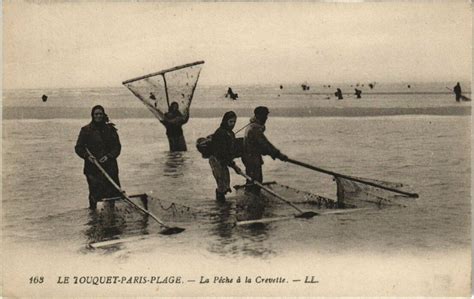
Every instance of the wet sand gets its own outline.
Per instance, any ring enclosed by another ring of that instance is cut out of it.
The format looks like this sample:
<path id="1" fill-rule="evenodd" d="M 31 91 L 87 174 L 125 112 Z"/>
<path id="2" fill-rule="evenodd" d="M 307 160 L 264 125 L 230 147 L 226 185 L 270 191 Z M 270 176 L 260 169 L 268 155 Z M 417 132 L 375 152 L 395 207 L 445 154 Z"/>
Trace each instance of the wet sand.
<path id="1" fill-rule="evenodd" d="M 280 117 L 358 117 L 381 116 L 408 115 L 438 115 L 442 116 L 467 115 L 471 114 L 471 106 L 444 106 L 442 107 L 389 107 L 385 108 L 375 107 L 306 107 L 284 108 L 276 107 L 271 109 L 271 116 Z M 3 107 L 3 119 L 82 119 L 90 114 L 90 108 L 74 107 L 75 108 L 55 107 Z M 151 112 L 144 108 L 111 108 L 107 109 L 108 114 L 113 118 L 154 118 Z M 229 110 L 229 107 L 217 108 L 198 108 L 194 107 L 191 111 L 191 117 L 204 118 L 221 117 L 225 112 Z M 253 109 L 249 107 L 233 107 L 232 110 L 242 117 L 251 117 Z"/>

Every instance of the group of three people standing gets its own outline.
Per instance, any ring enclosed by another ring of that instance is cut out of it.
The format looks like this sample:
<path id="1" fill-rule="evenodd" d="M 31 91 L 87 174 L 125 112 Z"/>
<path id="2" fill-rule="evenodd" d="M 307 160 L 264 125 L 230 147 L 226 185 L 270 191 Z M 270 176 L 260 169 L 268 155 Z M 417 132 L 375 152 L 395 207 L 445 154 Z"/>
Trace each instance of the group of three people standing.
<path id="1" fill-rule="evenodd" d="M 84 172 L 89 188 L 89 209 L 95 209 L 98 201 L 104 198 L 121 196 L 120 192 L 113 186 L 94 164 L 98 162 L 115 182 L 120 186 L 117 158 L 121 151 L 121 144 L 115 125 L 110 122 L 103 106 L 97 105 L 92 108 L 91 115 L 92 121 L 82 128 L 76 143 L 75 150 L 76 154 L 84 160 Z M 225 201 L 225 194 L 231 191 L 230 186 L 229 166 L 238 173 L 242 172 L 233 159 L 237 157 L 236 148 L 236 139 L 233 130 L 238 117 L 232 110 L 224 114 L 221 124 L 214 134 L 212 140 L 212 154 L 209 159 L 210 165 L 217 184 L 216 193 L 216 200 Z M 270 155 L 273 159 L 288 160 L 287 156 L 281 153 L 264 135 L 265 127 L 269 112 L 267 107 L 260 106 L 256 108 L 245 133 L 241 155 L 246 174 L 255 181 L 263 182 L 262 168 L 263 162 L 262 155 Z M 169 111 L 161 122 L 166 126 L 169 143 L 170 151 L 186 151 L 186 145 L 181 126 L 188 121 L 189 116 L 185 117 L 179 112 L 177 103 L 172 103 Z M 260 190 L 257 186 L 248 181 L 246 190 L 258 194 Z"/>

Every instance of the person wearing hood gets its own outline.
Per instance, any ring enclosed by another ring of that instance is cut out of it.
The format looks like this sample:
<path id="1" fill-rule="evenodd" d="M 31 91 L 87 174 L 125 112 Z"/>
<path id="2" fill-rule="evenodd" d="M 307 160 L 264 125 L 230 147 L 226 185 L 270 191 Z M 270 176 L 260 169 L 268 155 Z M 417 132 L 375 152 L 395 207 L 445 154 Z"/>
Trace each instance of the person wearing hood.
<path id="1" fill-rule="evenodd" d="M 76 154 L 84 160 L 84 167 L 83 172 L 86 178 L 89 188 L 89 209 L 95 209 L 98 201 L 104 198 L 119 196 L 121 195 L 105 177 L 94 164 L 94 161 L 98 161 L 104 169 L 115 182 L 120 187 L 117 158 L 120 154 L 121 150 L 121 144 L 114 123 L 109 123 L 109 119 L 102 106 L 98 105 L 92 108 L 91 115 L 92 119 L 89 124 L 81 128 L 75 147 Z M 88 154 L 86 148 L 92 153 L 92 156 Z"/>
<path id="2" fill-rule="evenodd" d="M 224 114 L 219 127 L 212 136 L 212 154 L 209 159 L 209 163 L 211 167 L 213 175 L 217 183 L 216 196 L 216 201 L 225 201 L 225 194 L 231 192 L 230 183 L 230 176 L 228 167 L 232 167 L 238 174 L 241 170 L 240 169 L 233 160 L 235 156 L 235 133 L 232 131 L 236 123 L 237 117 L 233 111 L 229 111 Z"/>
<path id="3" fill-rule="evenodd" d="M 176 102 L 172 102 L 169 107 L 169 111 L 164 114 L 164 119 L 160 122 L 166 127 L 166 134 L 168 138 L 169 144 L 169 149 L 171 152 L 182 151 L 187 151 L 186 142 L 184 137 L 183 132 L 182 126 L 188 122 L 189 118 L 189 113 L 184 116 L 179 110 L 179 104 Z"/>
<path id="4" fill-rule="evenodd" d="M 264 164 L 262 157 L 262 155 L 269 155 L 274 159 L 278 159 L 285 161 L 289 158 L 280 152 L 266 137 L 264 134 L 266 121 L 268 120 L 269 108 L 262 106 L 260 106 L 254 109 L 254 117 L 251 118 L 250 123 L 245 132 L 242 159 L 246 169 L 246 174 L 254 180 L 262 183 L 263 181 L 262 165 Z M 246 190 L 259 195 L 260 188 L 248 181 Z"/>
<path id="5" fill-rule="evenodd" d="M 460 102 L 462 97 L 462 90 L 459 82 L 457 82 L 457 84 L 453 87 L 453 91 L 455 94 L 455 98 L 457 102 Z"/>

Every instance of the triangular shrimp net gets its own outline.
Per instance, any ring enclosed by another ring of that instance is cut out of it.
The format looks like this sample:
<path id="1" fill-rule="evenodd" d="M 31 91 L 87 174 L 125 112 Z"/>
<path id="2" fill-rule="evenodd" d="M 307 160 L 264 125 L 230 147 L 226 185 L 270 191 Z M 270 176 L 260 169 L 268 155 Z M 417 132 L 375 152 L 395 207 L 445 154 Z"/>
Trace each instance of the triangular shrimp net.
<path id="1" fill-rule="evenodd" d="M 122 83 L 162 122 L 165 112 L 168 112 L 170 104 L 174 102 L 178 103 L 180 111 L 185 117 L 189 115 L 189 110 L 202 67 L 203 61 L 200 61 L 180 66 L 125 81 Z"/>

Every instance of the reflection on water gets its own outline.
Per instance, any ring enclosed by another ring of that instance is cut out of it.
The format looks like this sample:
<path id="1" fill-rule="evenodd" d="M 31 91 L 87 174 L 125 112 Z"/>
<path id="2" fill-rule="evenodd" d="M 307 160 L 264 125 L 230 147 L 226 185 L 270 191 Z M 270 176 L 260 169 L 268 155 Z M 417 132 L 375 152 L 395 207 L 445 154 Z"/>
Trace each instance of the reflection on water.
<path id="1" fill-rule="evenodd" d="M 228 201 L 224 202 L 220 202 L 216 201 L 216 203 L 211 212 L 213 216 L 212 221 L 211 234 L 218 236 L 218 241 L 225 243 L 232 238 L 233 223 L 235 218 L 233 214 L 234 210 L 232 207 L 232 203 Z"/>
<path id="2" fill-rule="evenodd" d="M 258 215 L 263 216 L 263 210 L 261 205 L 248 205 L 244 208 L 251 208 L 246 211 L 238 211 L 243 207 L 239 205 L 234 206 L 230 200 L 223 202 L 215 202 L 215 205 L 211 207 L 212 212 L 211 225 L 209 232 L 213 237 L 214 242 L 209 244 L 209 251 L 216 253 L 223 256 L 234 255 L 244 255 L 264 257 L 270 256 L 274 253 L 267 241 L 269 236 L 267 224 L 256 224 L 243 227 L 236 227 L 235 222 L 241 214 L 252 215 L 251 217 Z"/>
<path id="3" fill-rule="evenodd" d="M 168 176 L 172 178 L 176 178 L 182 176 L 183 176 L 187 169 L 185 161 L 189 158 L 186 156 L 186 152 L 167 152 L 166 155 L 166 159 L 164 164 L 163 173 L 164 176 Z"/>
<path id="4" fill-rule="evenodd" d="M 157 197 L 168 203 L 162 205 L 167 208 L 171 202 L 204 211 L 194 217 L 188 213 L 179 217 L 159 207 L 150 207 L 161 219 L 188 230 L 174 238 L 156 238 L 157 247 L 166 252 L 176 253 L 176 248 L 209 251 L 233 259 L 241 255 L 279 255 L 292 252 L 297 248 L 309 248 L 322 252 L 340 252 L 348 250 L 415 250 L 428 247 L 446 249 L 470 246 L 470 170 L 469 117 L 404 116 L 384 118 L 273 118 L 267 132 L 270 139 L 290 156 L 339 172 L 351 175 L 408 183 L 421 195 L 414 206 L 407 208 L 320 217 L 315 217 L 310 221 L 298 220 L 272 223 L 262 227 L 236 227 L 232 229 L 225 223 L 232 223 L 235 212 L 229 206 L 219 207 L 213 199 L 215 184 L 208 162 L 196 150 L 180 153 L 154 152 L 157 143 L 166 141 L 156 129 L 156 120 L 122 120 L 120 128 L 124 151 L 120 158 L 119 164 L 124 188 L 131 193 L 153 190 Z M 84 120 L 4 121 L 3 129 L 9 138 L 4 139 L 4 181 L 2 193 L 4 237 L 10 241 L 57 246 L 58 242 L 72 247 L 85 245 L 87 239 L 93 241 L 118 235 L 122 238 L 133 234 L 133 229 L 149 231 L 149 235 L 159 231 L 159 225 L 151 219 L 146 224 L 146 217 L 134 210 L 129 211 L 134 215 L 130 222 L 126 212 L 100 219 L 100 211 L 91 214 L 84 208 L 87 204 L 87 185 L 82 174 L 83 162 L 79 159 L 71 159 L 71 153 L 78 130 Z M 333 198 L 335 189 L 329 177 L 266 158 L 264 172 L 267 179 Z M 210 127 L 214 127 L 216 119 L 196 119 L 188 124 L 194 136 L 204 136 Z M 294 212 L 287 205 L 276 203 L 266 207 L 264 217 L 287 215 Z M 242 179 L 231 173 L 233 183 L 243 183 Z M 213 208 L 213 214 L 222 214 L 212 219 L 206 217 Z M 35 136 L 43 136 L 47 143 L 39 142 Z M 354 219 L 349 224 L 340 219 Z M 229 198 L 229 202 L 235 203 L 235 199 Z M 52 150 L 58 154 L 51 157 Z"/>
<path id="5" fill-rule="evenodd" d="M 272 248 L 272 244 L 268 242 L 270 230 L 268 228 L 269 224 L 256 223 L 254 224 L 235 228 L 235 233 L 240 239 L 241 237 L 244 244 L 234 253 L 238 255 L 242 253 L 252 256 L 269 257 L 276 254 Z"/>
<path id="6" fill-rule="evenodd" d="M 247 192 L 241 192 L 241 195 L 237 197 L 236 203 L 236 207 L 237 213 L 236 217 L 238 221 L 242 221 L 260 219 L 262 218 L 266 209 L 266 198 L 262 195 L 257 196 Z"/>
<path id="7" fill-rule="evenodd" d="M 122 202 L 116 204 L 104 203 L 102 207 L 89 212 L 89 219 L 87 223 L 88 228 L 85 230 L 85 234 L 89 243 L 98 242 L 111 239 L 122 238 L 132 235 L 142 234 L 144 235 L 148 234 L 148 216 L 135 210 Z"/>

